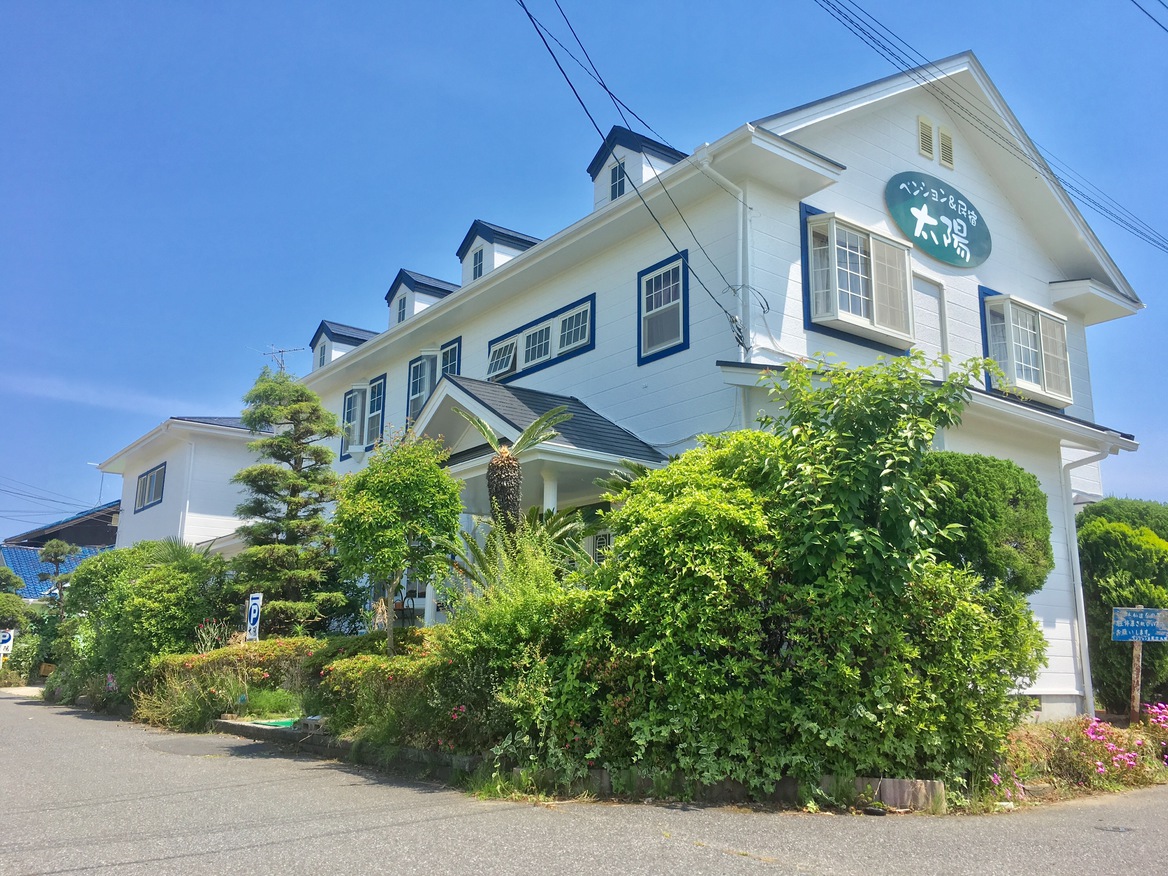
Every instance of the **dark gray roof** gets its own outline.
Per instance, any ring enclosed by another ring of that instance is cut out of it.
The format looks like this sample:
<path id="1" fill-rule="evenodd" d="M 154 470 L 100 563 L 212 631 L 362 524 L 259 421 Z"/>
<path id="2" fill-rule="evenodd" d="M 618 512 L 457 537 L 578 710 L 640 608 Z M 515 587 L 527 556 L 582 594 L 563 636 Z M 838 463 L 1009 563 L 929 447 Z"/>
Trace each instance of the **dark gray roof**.
<path id="1" fill-rule="evenodd" d="M 400 288 L 404 287 L 414 292 L 441 298 L 460 289 L 459 285 L 428 276 L 420 273 L 404 269 L 400 269 L 385 296 L 386 303 L 391 303 Z"/>
<path id="2" fill-rule="evenodd" d="M 537 238 L 478 219 L 475 219 L 456 252 L 457 258 L 461 261 L 465 256 L 476 237 L 480 237 L 489 243 L 495 244 L 499 243 L 523 250 L 530 248 L 541 241 Z"/>
<path id="3" fill-rule="evenodd" d="M 648 154 L 666 160 L 672 165 L 686 158 L 686 154 L 621 126 L 613 126 L 600 148 L 588 166 L 587 171 L 590 177 L 594 180 L 611 155 L 614 147 L 618 145 L 636 152 Z"/>
<path id="4" fill-rule="evenodd" d="M 322 334 L 335 342 L 351 344 L 357 346 L 377 336 L 378 332 L 347 325 L 327 320 L 323 320 L 314 334 L 310 343 L 310 347 L 315 347 Z"/>
<path id="5" fill-rule="evenodd" d="M 552 443 L 581 450 L 604 453 L 627 459 L 649 462 L 663 462 L 667 458 L 654 448 L 617 424 L 597 413 L 577 398 L 459 376 L 446 375 L 444 378 L 477 400 L 517 430 L 522 431 L 540 416 L 561 405 L 565 405 L 573 418 L 555 427 L 560 434 Z"/>
<path id="6" fill-rule="evenodd" d="M 241 417 L 189 416 L 179 416 L 170 418 L 170 419 L 201 424 L 248 431 L 248 427 L 244 423 Z M 265 433 L 270 433 L 271 430 L 264 430 Z"/>

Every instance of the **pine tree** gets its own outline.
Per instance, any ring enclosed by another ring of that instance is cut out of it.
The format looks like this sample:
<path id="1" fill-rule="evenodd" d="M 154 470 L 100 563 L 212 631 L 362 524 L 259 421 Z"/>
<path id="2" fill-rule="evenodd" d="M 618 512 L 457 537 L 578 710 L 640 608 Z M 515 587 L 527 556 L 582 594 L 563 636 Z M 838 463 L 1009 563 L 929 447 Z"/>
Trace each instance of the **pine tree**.
<path id="1" fill-rule="evenodd" d="M 330 466 L 334 452 L 320 441 L 340 435 L 335 416 L 324 408 L 316 394 L 283 371 L 273 372 L 265 366 L 252 389 L 244 397 L 243 423 L 258 437 L 248 445 L 261 461 L 238 472 L 232 481 L 242 485 L 250 496 L 236 508 L 236 514 L 245 521 L 236 531 L 248 546 L 232 561 L 238 584 L 233 595 L 238 600 L 245 592 L 264 592 L 264 628 L 270 631 L 292 631 L 299 627 L 318 627 L 337 614 L 353 608 L 349 594 L 341 593 L 323 511 L 335 498 L 339 478 Z"/>

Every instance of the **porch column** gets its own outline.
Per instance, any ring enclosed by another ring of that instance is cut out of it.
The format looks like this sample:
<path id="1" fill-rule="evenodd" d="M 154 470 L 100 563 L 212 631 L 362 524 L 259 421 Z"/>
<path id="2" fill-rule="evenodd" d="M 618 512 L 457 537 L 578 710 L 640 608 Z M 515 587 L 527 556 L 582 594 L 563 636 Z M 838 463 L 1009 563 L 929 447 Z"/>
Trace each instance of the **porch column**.
<path id="1" fill-rule="evenodd" d="M 434 626 L 437 622 L 437 610 L 434 585 L 428 582 L 426 586 L 426 591 L 424 601 L 424 626 Z"/>
<path id="2" fill-rule="evenodd" d="M 543 487 L 543 509 L 546 511 L 554 510 L 558 505 L 558 480 L 555 471 L 546 465 L 541 471 Z"/>

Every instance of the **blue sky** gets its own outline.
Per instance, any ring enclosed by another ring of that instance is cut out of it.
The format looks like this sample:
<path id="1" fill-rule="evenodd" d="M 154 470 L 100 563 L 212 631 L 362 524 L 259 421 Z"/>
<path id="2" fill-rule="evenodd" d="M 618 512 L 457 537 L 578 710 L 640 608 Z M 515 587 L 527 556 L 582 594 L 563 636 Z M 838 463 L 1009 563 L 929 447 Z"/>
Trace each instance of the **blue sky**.
<path id="1" fill-rule="evenodd" d="M 414 4 L 378 2 L 0 2 L 0 535 L 9 535 L 120 494 L 120 482 L 91 468 L 172 415 L 235 414 L 271 347 L 305 347 L 322 317 L 378 330 L 386 327 L 384 292 L 401 266 L 456 281 L 455 249 L 475 217 L 545 238 L 589 212 L 592 190 L 585 169 L 600 141 L 515 2 Z M 869 0 L 863 8 L 930 59 L 972 48 L 1034 140 L 1159 232 L 1168 233 L 1164 103 L 1168 90 L 1168 35 L 1128 1 L 931 4 Z M 748 121 L 890 74 L 895 69 L 811 0 L 666 4 L 560 1 L 609 86 L 672 145 L 687 151 Z M 1136 434 L 1143 449 L 1104 464 L 1105 487 L 1113 493 L 1168 501 L 1168 426 L 1158 373 L 1168 330 L 1159 281 L 1168 269 L 1168 256 L 1087 209 L 1086 217 L 1147 305 L 1142 314 L 1089 330 L 1097 421 Z M 608 101 L 565 59 L 603 130 L 620 121 Z M 568 45 L 572 39 L 552 0 L 529 0 L 532 11 Z M 289 370 L 308 371 L 308 353 L 288 353 Z M 1168 25 L 1168 8 L 1153 1 L 1143 5 Z"/>

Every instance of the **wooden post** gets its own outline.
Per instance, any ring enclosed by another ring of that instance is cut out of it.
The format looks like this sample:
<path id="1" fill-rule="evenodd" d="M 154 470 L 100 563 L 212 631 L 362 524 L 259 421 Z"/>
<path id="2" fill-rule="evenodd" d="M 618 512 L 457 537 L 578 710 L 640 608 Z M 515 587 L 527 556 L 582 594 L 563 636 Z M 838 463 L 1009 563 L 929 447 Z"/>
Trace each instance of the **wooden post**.
<path id="1" fill-rule="evenodd" d="M 1142 641 L 1133 641 L 1132 676 L 1132 682 L 1129 709 L 1129 726 L 1134 727 L 1140 720 L 1140 705 L 1142 681 Z M 1142 609 L 1144 606 L 1138 604 L 1137 609 Z"/>

